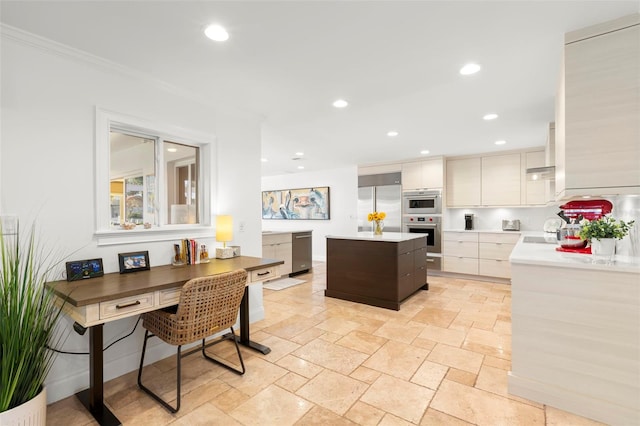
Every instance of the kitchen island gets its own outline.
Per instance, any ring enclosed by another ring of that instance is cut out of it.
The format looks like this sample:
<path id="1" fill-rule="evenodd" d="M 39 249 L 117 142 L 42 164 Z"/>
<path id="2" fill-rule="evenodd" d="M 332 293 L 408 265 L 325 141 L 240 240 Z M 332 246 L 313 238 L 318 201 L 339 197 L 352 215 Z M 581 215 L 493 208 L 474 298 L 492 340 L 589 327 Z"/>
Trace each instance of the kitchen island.
<path id="1" fill-rule="evenodd" d="M 512 367 L 508 379 L 509 393 L 610 424 L 640 424 L 640 284 L 640 258 L 616 256 L 612 265 L 594 264 L 591 255 L 557 252 L 555 244 L 546 244 L 526 233 L 516 245 L 510 257 L 512 278 Z M 527 243 L 536 240 L 542 243 Z"/>
<path id="2" fill-rule="evenodd" d="M 426 262 L 426 234 L 402 233 L 387 232 L 382 235 L 374 235 L 370 232 L 361 232 L 344 236 L 327 236 L 327 285 L 325 296 L 357 302 L 385 308 L 399 310 L 401 302 L 420 289 L 428 290 Z"/>

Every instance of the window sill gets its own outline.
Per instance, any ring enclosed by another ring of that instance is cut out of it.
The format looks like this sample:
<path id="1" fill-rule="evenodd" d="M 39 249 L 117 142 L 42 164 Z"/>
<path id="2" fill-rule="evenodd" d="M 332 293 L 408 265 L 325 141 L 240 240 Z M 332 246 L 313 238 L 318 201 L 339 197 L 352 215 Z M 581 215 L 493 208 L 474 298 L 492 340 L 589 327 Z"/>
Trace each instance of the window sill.
<path id="1" fill-rule="evenodd" d="M 166 225 L 168 226 L 148 229 L 118 230 L 104 230 L 96 231 L 94 235 L 96 236 L 98 246 L 104 246 L 152 242 L 171 241 L 180 240 L 186 238 L 208 238 L 215 237 L 214 229 L 210 226 L 194 225 Z"/>

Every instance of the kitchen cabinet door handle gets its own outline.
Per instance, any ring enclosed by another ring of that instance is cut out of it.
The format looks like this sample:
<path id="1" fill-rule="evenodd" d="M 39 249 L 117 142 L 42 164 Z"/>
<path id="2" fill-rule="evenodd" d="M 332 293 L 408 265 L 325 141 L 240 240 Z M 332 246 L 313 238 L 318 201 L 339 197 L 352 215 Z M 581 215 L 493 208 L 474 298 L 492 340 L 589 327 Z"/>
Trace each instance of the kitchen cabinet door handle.
<path id="1" fill-rule="evenodd" d="M 132 302 L 120 305 L 121 304 L 116 305 L 116 309 L 122 309 L 133 306 L 139 305 L 142 303 L 138 300 L 134 301 L 136 302 Z"/>
<path id="2" fill-rule="evenodd" d="M 259 276 L 263 276 L 268 275 L 272 272 L 271 271 L 267 271 L 262 273 L 258 272 L 257 275 Z"/>
<path id="3" fill-rule="evenodd" d="M 300 235 L 302 236 L 298 236 L 294 237 L 297 239 L 306 238 L 311 238 L 311 235 Z"/>
<path id="4" fill-rule="evenodd" d="M 427 258 L 426 261 L 428 263 L 434 263 L 435 261 L 435 259 Z"/>

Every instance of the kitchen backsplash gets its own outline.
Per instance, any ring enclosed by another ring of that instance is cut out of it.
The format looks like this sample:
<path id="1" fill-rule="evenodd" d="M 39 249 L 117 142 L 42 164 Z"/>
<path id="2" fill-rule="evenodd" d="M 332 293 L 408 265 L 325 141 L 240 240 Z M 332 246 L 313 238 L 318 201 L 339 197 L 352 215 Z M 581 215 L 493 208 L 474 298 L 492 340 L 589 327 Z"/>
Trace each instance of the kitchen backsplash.
<path id="1" fill-rule="evenodd" d="M 448 208 L 443 211 L 443 230 L 463 230 L 465 221 L 464 214 L 474 214 L 474 229 L 483 230 L 500 230 L 502 226 L 502 220 L 520 219 L 520 231 L 542 231 L 544 223 L 548 218 L 557 218 L 557 214 L 561 209 L 557 206 L 550 206 L 546 207 L 518 208 Z M 616 196 L 614 197 L 602 197 L 612 202 L 613 206 L 612 216 L 617 219 L 626 221 L 635 220 L 635 224 L 626 238 L 617 242 L 616 253 L 622 255 L 640 257 L 640 196 Z"/>
<path id="2" fill-rule="evenodd" d="M 511 220 L 516 219 L 520 220 L 520 231 L 542 231 L 544 223 L 548 218 L 557 218 L 556 213 L 561 210 L 557 207 L 533 207 L 531 208 L 449 208 L 443 213 L 443 229 L 464 229 L 465 220 L 464 215 L 469 213 L 474 214 L 474 229 L 483 230 L 502 230 L 502 220 Z"/>

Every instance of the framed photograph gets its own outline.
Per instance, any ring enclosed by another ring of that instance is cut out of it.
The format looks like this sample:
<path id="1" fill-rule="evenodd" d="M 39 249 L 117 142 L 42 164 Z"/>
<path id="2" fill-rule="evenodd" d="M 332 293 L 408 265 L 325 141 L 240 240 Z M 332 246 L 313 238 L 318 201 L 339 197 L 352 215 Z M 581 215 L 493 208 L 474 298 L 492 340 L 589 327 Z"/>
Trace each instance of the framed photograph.
<path id="1" fill-rule="evenodd" d="M 81 260 L 66 262 L 66 271 L 67 281 L 73 281 L 103 276 L 104 274 L 102 258 L 96 259 Z"/>
<path id="2" fill-rule="evenodd" d="M 148 254 L 148 251 L 141 251 L 143 252 L 138 252 L 122 253 L 118 254 L 119 259 L 119 263 L 120 273 L 126 273 L 139 271 L 144 270 L 149 270 L 150 266 Z"/>
<path id="3" fill-rule="evenodd" d="M 311 188 L 305 188 L 265 191 L 262 192 L 262 219 L 291 220 L 330 220 L 330 210 L 329 187 L 313 187 Z"/>

